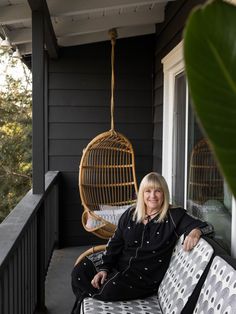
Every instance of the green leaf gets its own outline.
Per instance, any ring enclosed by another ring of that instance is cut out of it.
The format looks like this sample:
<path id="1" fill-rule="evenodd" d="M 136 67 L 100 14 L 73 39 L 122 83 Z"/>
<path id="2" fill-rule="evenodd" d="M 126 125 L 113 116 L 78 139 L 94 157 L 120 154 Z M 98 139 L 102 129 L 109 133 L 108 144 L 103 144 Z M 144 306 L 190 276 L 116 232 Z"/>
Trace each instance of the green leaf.
<path id="1" fill-rule="evenodd" d="M 236 6 L 230 4 L 219 0 L 217 0 L 201 7 L 197 8 L 190 14 L 185 28 L 184 37 L 184 54 L 187 77 L 195 111 L 202 127 L 208 138 L 221 170 L 236 198 Z"/>

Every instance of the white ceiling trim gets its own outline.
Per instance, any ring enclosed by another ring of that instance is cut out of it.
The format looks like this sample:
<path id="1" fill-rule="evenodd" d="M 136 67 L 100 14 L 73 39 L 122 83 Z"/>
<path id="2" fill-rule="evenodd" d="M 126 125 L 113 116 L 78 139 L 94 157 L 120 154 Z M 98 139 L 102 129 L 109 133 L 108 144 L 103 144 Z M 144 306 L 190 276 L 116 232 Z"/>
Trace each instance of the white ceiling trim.
<path id="1" fill-rule="evenodd" d="M 102 18 L 91 19 L 68 22 L 63 22 L 53 25 L 55 33 L 57 38 L 79 35 L 91 33 L 95 33 L 103 31 L 107 31 L 112 28 L 116 28 L 119 29 L 123 27 L 134 26 L 139 26 L 153 24 L 162 22 L 164 19 L 164 8 L 160 9 L 157 9 L 145 12 L 133 12 L 131 13 L 113 16 L 106 16 Z M 31 29 L 22 28 L 24 29 L 16 29 L 8 32 L 12 43 L 16 45 L 19 44 L 30 42 L 32 37 L 32 33 Z"/>
<path id="2" fill-rule="evenodd" d="M 16 45 L 24 43 L 27 43 L 32 41 L 32 29 L 30 28 L 24 28 L 20 29 L 16 29 L 11 31 L 8 31 L 8 35 L 12 43 Z"/>
<path id="3" fill-rule="evenodd" d="M 98 42 L 105 41 L 109 41 L 110 39 L 107 31 L 103 31 L 101 32 L 89 34 L 72 36 L 68 37 L 59 38 L 58 42 L 60 46 L 64 47 L 69 46 L 88 44 Z M 151 34 L 155 33 L 155 24 L 150 24 L 152 25 L 147 25 L 135 27 L 129 27 L 119 28 L 118 33 L 118 40 L 124 38 Z M 22 55 L 32 54 L 32 44 L 33 43 L 29 42 L 24 44 L 19 44 L 17 45 Z"/>
<path id="4" fill-rule="evenodd" d="M 105 41 L 110 40 L 109 36 L 107 31 L 103 31 L 101 32 L 86 34 L 59 38 L 58 43 L 61 46 L 67 46 L 78 45 L 87 44 L 95 42 Z M 131 37 L 144 35 L 151 34 L 155 33 L 155 24 L 150 24 L 152 25 L 147 25 L 135 27 L 129 27 L 119 28 L 117 31 L 118 35 L 118 39 Z"/>
<path id="5" fill-rule="evenodd" d="M 17 4 L 19 5 L 4 6 L 0 7 L 0 24 L 5 25 L 6 25 L 23 22 L 31 19 L 31 11 L 29 5 L 23 4 Z"/>
<path id="6" fill-rule="evenodd" d="M 117 28 L 119 38 L 123 38 L 142 35 L 151 34 L 155 32 L 155 25 L 164 21 L 165 7 L 168 2 L 173 0 L 78 0 L 46 0 L 49 10 L 54 30 L 59 46 L 72 46 L 102 41 L 109 40 L 107 33 L 110 28 Z M 3 37 L 7 35 L 12 45 L 17 46 L 23 55 L 31 52 L 32 38 L 31 15 L 31 10 L 27 0 L 10 0 L 4 1 L 0 0 L 0 22 L 3 26 L 5 31 L 0 31 Z"/>
<path id="7" fill-rule="evenodd" d="M 60 16 L 86 14 L 94 13 L 105 10 L 106 11 L 114 9 L 134 7 L 137 7 L 145 5 L 151 5 L 161 3 L 165 3 L 168 1 L 166 0 L 109 0 L 82 0 L 78 1 L 72 0 L 68 0 L 58 3 L 58 0 L 48 0 L 48 4 L 49 10 L 52 16 Z M 175 0 L 170 0 L 173 1 Z"/>
<path id="8" fill-rule="evenodd" d="M 32 42 L 28 43 L 22 44 L 17 45 L 18 48 L 22 55 L 27 55 L 32 53 Z"/>
<path id="9" fill-rule="evenodd" d="M 105 16 L 102 18 L 88 19 L 69 22 L 63 22 L 56 24 L 54 24 L 54 28 L 55 32 L 58 37 L 74 35 L 78 34 L 94 33 L 99 31 L 108 30 L 112 28 L 117 28 L 130 26 L 151 24 L 163 22 L 164 18 L 164 7 L 163 5 L 157 9 L 149 11 L 144 12 L 139 11 L 125 14 Z"/>
<path id="10" fill-rule="evenodd" d="M 151 6 L 167 2 L 167 0 L 151 0 L 147 1 L 141 0 L 128 0 L 130 1 L 122 0 L 84 0 L 80 1 L 70 0 L 62 1 L 54 0 L 48 1 L 48 5 L 51 17 L 66 16 L 72 16 L 84 14 L 90 14 L 103 11 L 107 11 L 122 8 L 137 7 L 145 5 L 149 5 Z M 17 5 L 2 6 L 0 10 L 0 23 L 3 25 L 7 25 L 31 20 L 31 11 L 28 4 L 15 4 Z"/>

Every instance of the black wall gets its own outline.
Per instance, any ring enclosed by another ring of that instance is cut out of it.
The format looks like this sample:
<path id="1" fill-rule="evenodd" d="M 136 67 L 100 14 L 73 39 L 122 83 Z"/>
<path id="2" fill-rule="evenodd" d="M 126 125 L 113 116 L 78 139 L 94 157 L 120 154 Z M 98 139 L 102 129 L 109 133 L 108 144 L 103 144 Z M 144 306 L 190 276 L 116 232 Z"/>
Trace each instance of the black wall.
<path id="1" fill-rule="evenodd" d="M 101 43 L 60 49 L 60 59 L 49 62 L 49 76 L 48 80 L 49 90 L 48 135 L 48 170 L 58 170 L 62 172 L 63 184 L 61 199 L 61 229 L 62 245 L 81 245 L 102 242 L 91 234 L 84 231 L 81 222 L 82 209 L 78 189 L 78 171 L 83 148 L 88 144 L 91 139 L 100 133 L 110 129 L 110 85 L 111 69 L 110 60 L 111 46 L 109 41 Z M 152 170 L 153 160 L 152 148 L 153 126 L 153 102 L 152 95 L 153 87 L 154 35 L 117 40 L 116 47 L 116 70 L 115 115 L 115 129 L 129 138 L 134 147 L 136 158 L 136 170 L 138 181 L 148 172 Z"/>
<path id="2" fill-rule="evenodd" d="M 156 25 L 156 33 L 155 56 L 154 101 L 154 124 L 153 147 L 153 167 L 154 171 L 162 172 L 162 148 L 163 110 L 163 66 L 161 61 L 182 39 L 182 35 L 184 26 L 187 18 L 192 8 L 201 3 L 203 3 L 206 1 L 198 0 L 177 0 L 169 3 L 166 8 L 165 17 L 165 22 Z"/>
<path id="3" fill-rule="evenodd" d="M 110 60 L 111 46 L 109 41 L 100 43 L 60 49 L 60 59 L 49 61 L 49 73 L 48 84 L 49 88 L 48 137 L 48 169 L 62 171 L 63 185 L 61 208 L 61 233 L 63 245 L 79 245 L 97 243 L 102 242 L 94 236 L 84 231 L 81 222 L 82 209 L 78 189 L 78 170 L 83 148 L 88 144 L 90 140 L 100 133 L 110 129 L 110 85 L 111 69 Z M 115 129 L 128 137 L 131 141 L 134 147 L 136 158 L 136 171 L 139 184 L 143 175 L 152 170 L 162 172 L 162 153 L 163 103 L 163 67 L 160 60 L 167 54 L 181 41 L 183 30 L 188 14 L 195 5 L 206 1 L 198 0 L 179 0 L 169 3 L 166 8 L 165 23 L 157 24 L 156 35 L 144 36 L 117 40 L 116 49 L 116 75 L 115 110 Z"/>

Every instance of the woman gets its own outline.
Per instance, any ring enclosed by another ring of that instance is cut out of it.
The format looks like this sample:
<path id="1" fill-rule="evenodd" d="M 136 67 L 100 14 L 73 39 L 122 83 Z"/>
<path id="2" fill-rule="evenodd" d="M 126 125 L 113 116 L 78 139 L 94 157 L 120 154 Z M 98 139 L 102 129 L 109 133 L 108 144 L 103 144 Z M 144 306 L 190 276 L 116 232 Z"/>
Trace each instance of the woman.
<path id="1" fill-rule="evenodd" d="M 213 233 L 213 228 L 206 223 L 189 216 L 183 208 L 178 207 L 174 207 L 169 204 L 169 192 L 167 184 L 164 178 L 158 173 L 153 172 L 146 175 L 141 182 L 139 190 L 136 208 L 130 208 L 121 216 L 116 230 L 113 236 L 109 241 L 107 245 L 106 250 L 102 257 L 102 263 L 98 266 L 91 261 L 87 257 L 74 267 L 72 274 L 72 288 L 78 300 L 82 300 L 84 296 L 90 296 L 97 299 L 107 301 L 125 300 L 145 297 L 154 293 L 157 289 L 168 267 L 172 252 L 178 238 L 185 233 L 185 238 L 183 244 L 183 249 L 187 251 L 191 250 L 198 242 L 202 234 Z"/>

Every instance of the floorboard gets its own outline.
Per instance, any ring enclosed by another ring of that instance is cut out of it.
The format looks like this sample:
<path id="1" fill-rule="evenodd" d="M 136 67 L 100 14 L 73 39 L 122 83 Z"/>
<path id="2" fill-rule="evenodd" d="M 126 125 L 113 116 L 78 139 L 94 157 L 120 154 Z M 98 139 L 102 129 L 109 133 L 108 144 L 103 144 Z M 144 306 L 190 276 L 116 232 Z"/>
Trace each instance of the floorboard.
<path id="1" fill-rule="evenodd" d="M 50 264 L 46 281 L 45 295 L 46 295 L 45 299 L 46 307 L 48 311 L 48 314 L 70 314 L 75 299 L 73 293 L 71 289 L 71 272 L 73 268 L 74 263 L 77 257 L 89 247 L 74 247 L 66 248 L 54 251 L 52 259 Z"/>

